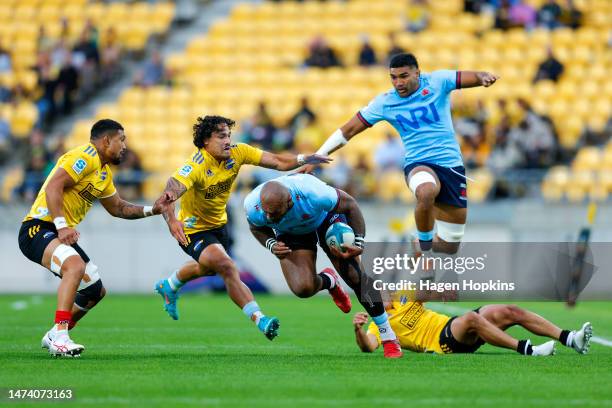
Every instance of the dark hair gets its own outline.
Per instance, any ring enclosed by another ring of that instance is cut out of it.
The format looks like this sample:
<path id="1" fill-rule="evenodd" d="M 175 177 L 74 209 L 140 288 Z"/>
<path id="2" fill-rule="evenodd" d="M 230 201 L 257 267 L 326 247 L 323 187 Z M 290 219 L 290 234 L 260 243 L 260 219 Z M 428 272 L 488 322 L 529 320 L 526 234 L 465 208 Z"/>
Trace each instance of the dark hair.
<path id="1" fill-rule="evenodd" d="M 94 140 L 98 139 L 102 137 L 108 132 L 116 133 L 120 130 L 124 130 L 123 126 L 119 123 L 113 120 L 109 119 L 103 119 L 98 121 L 92 126 L 90 134 L 90 139 Z"/>
<path id="2" fill-rule="evenodd" d="M 413 66 L 418 69 L 418 63 L 415 56 L 410 53 L 403 53 L 399 54 L 393 55 L 390 61 L 389 68 L 409 67 Z"/>
<path id="3" fill-rule="evenodd" d="M 204 148 L 204 142 L 210 138 L 213 132 L 218 130 L 218 126 L 222 124 L 226 124 L 230 129 L 235 125 L 235 121 L 231 119 L 220 116 L 213 115 L 209 116 L 208 115 L 203 118 L 201 117 L 197 117 L 197 123 L 193 127 L 193 142 L 196 147 L 200 148 Z"/>

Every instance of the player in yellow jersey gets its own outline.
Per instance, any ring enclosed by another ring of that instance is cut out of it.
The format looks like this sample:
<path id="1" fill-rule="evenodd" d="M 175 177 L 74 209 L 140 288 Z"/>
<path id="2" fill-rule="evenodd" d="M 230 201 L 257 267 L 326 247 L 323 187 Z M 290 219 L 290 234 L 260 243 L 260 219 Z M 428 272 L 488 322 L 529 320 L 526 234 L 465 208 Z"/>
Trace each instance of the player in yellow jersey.
<path id="1" fill-rule="evenodd" d="M 128 219 L 135 219 L 161 213 L 169 205 L 169 201 L 160 200 L 152 207 L 132 204 L 121 199 L 115 189 L 109 164 L 119 164 L 126 150 L 126 137 L 122 125 L 108 118 L 97 122 L 91 127 L 90 143 L 75 148 L 62 155 L 44 183 L 30 211 L 23 221 L 19 234 L 19 248 L 28 259 L 48 269 L 62 280 L 58 289 L 58 299 L 54 325 L 43 337 L 42 344 L 52 355 L 77 356 L 84 350 L 83 346 L 72 341 L 68 333 L 81 318 L 103 298 L 106 292 L 99 275 L 97 267 L 78 244 L 80 234 L 75 228 L 84 218 L 95 200 L 99 199 L 107 211 L 113 216 Z"/>
<path id="2" fill-rule="evenodd" d="M 535 356 L 552 355 L 555 351 L 555 341 L 552 340 L 537 346 L 532 346 L 530 340 L 516 340 L 504 331 L 511 326 L 519 325 L 534 334 L 559 340 L 562 344 L 584 355 L 588 352 L 592 330 L 591 324 L 586 322 L 579 331 L 562 330 L 539 315 L 514 305 L 487 305 L 459 316 L 450 317 L 427 309 L 421 301 L 407 301 L 405 297 L 400 301 L 394 301 L 387 305 L 389 321 L 403 348 L 417 352 L 431 352 L 440 354 L 457 353 L 473 353 L 485 343 L 514 350 L 521 354 Z M 368 315 L 364 312 L 355 314 L 353 322 L 357 344 L 363 352 L 372 352 L 380 346 L 380 336 L 376 325 L 372 322 L 365 332 L 363 328 L 368 321 Z"/>
<path id="3" fill-rule="evenodd" d="M 332 160 L 325 156 L 313 155 L 274 154 L 240 143 L 235 145 L 231 144 L 231 128 L 236 124 L 233 120 L 219 116 L 199 117 L 194 127 L 193 141 L 196 148 L 191 157 L 170 178 L 160 200 L 166 197 L 175 200 L 182 196 L 178 220 L 173 208 L 163 214 L 170 231 L 180 244 L 182 249 L 194 259 L 166 279 L 158 281 L 154 289 L 164 298 L 164 308 L 173 319 L 179 319 L 176 305 L 179 290 L 186 282 L 205 275 L 219 274 L 223 279 L 229 296 L 270 340 L 277 336 L 279 325 L 278 319 L 266 316 L 262 313 L 250 290 L 240 279 L 236 265 L 226 252 L 228 242 L 226 206 L 230 195 L 230 191 L 242 165 L 248 164 L 285 171 L 294 169 L 304 164 L 315 164 L 326 163 Z"/>

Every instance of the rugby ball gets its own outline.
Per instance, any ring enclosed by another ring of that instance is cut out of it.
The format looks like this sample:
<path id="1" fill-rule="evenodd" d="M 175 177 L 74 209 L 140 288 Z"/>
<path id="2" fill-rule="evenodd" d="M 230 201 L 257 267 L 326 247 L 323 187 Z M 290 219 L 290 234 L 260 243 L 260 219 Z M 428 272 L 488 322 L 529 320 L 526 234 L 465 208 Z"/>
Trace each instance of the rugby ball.
<path id="1" fill-rule="evenodd" d="M 333 247 L 337 248 L 340 252 L 344 252 L 344 249 L 342 247 L 342 243 L 350 246 L 354 246 L 355 241 L 355 237 L 354 232 L 350 226 L 344 223 L 340 222 L 336 222 L 329 227 L 326 233 L 325 238 L 326 243 L 329 248 Z"/>

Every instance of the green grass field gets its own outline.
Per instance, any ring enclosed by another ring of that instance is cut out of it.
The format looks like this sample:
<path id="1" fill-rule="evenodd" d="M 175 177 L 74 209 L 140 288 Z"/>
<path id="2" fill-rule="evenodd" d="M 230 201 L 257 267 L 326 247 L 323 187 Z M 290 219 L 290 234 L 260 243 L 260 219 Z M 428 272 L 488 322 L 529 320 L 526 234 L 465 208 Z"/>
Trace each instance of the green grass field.
<path id="1" fill-rule="evenodd" d="M 281 320 L 281 336 L 272 342 L 266 340 L 225 296 L 187 295 L 180 299 L 181 321 L 172 321 L 163 311 L 159 297 L 109 295 L 100 306 L 73 331 L 73 338 L 88 348 L 80 359 L 54 359 L 40 348 L 40 339 L 49 326 L 54 307 L 53 296 L 0 296 L 0 309 L 4 317 L 0 334 L 0 381 L 2 406 L 41 406 L 42 402 L 7 402 L 7 388 L 72 388 L 75 398 L 66 404 L 80 407 L 141 406 L 166 408 L 184 406 L 213 407 L 217 406 L 332 407 L 340 406 L 473 407 L 559 407 L 568 406 L 595 407 L 612 406 L 612 348 L 597 344 L 592 345 L 590 354 L 583 356 L 559 345 L 556 356 L 531 359 L 506 350 L 485 346 L 476 355 L 421 355 L 407 352 L 402 360 L 384 360 L 380 349 L 376 354 L 363 354 L 355 347 L 350 317 L 339 312 L 327 296 L 303 300 L 293 297 L 259 296 L 258 301 L 265 311 L 276 314 Z M 612 303 L 581 303 L 574 311 L 554 303 L 523 303 L 525 307 L 542 314 L 562 327 L 574 329 L 589 319 L 593 324 L 596 336 L 612 339 Z M 512 334 L 521 338 L 528 337 L 521 329 L 511 329 Z M 469 304 L 454 304 L 453 307 L 473 307 Z M 530 336 L 537 344 L 543 339 Z"/>

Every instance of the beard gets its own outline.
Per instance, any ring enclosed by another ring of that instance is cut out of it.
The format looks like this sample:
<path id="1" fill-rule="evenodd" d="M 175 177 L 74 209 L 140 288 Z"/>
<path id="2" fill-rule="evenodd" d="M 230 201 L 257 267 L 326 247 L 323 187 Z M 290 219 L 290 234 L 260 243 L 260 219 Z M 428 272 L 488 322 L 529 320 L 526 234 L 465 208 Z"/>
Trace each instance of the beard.
<path id="1" fill-rule="evenodd" d="M 111 164 L 116 165 L 120 165 L 123 160 L 125 156 L 125 155 L 123 152 L 119 154 L 120 155 L 116 157 L 111 160 Z"/>

